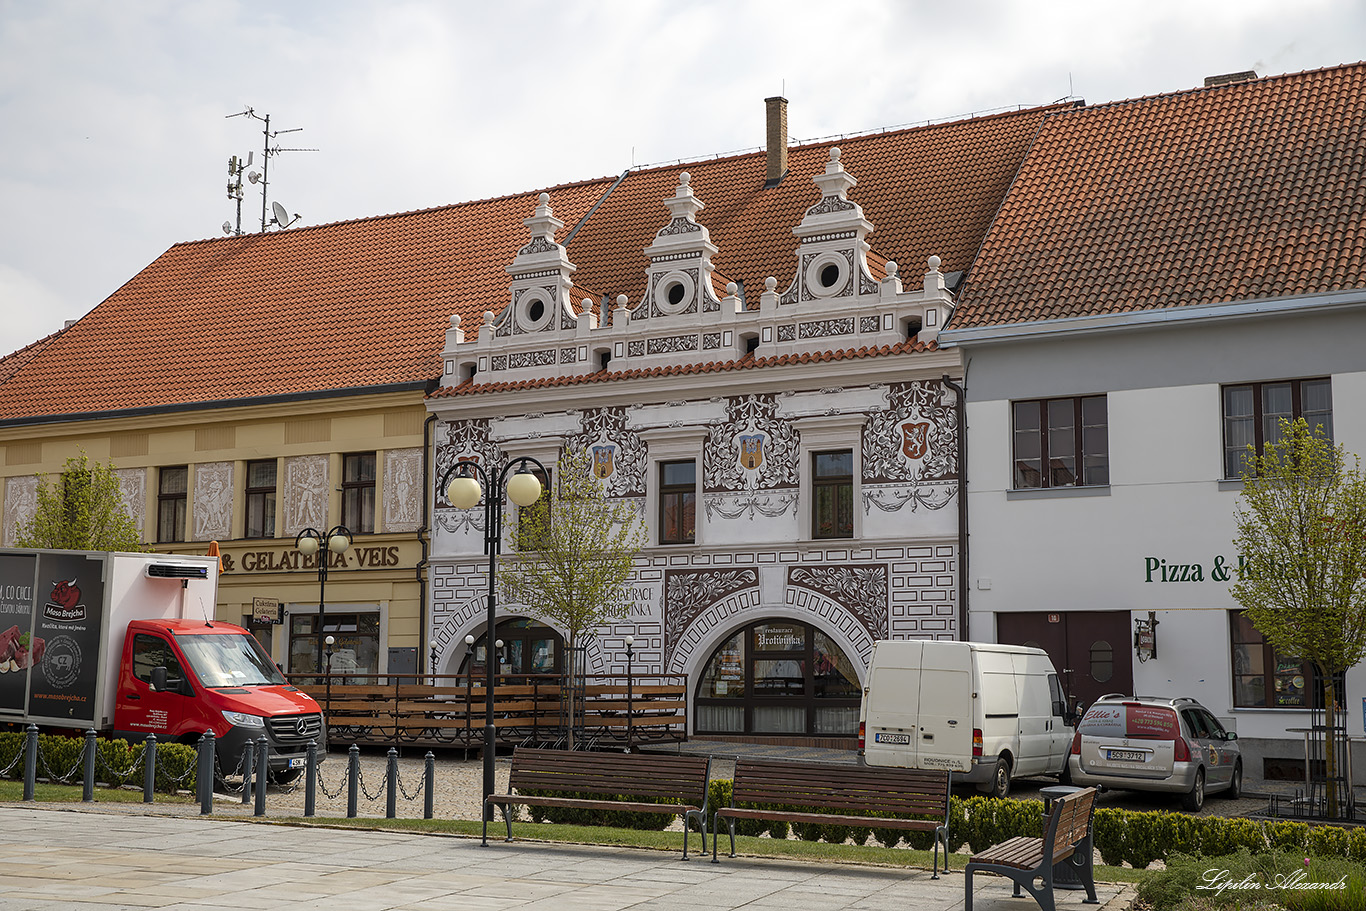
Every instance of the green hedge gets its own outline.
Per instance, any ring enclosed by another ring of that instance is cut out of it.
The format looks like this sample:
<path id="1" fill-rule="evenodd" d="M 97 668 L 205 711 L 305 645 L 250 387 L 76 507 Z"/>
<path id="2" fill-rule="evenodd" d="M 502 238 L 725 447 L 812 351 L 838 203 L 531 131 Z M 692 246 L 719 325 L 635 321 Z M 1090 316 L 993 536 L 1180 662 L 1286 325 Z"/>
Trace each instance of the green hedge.
<path id="1" fill-rule="evenodd" d="M 140 763 L 145 747 L 143 743 L 132 743 L 119 739 L 98 739 L 96 754 L 96 782 L 111 787 L 142 786 L 144 773 Z M 41 734 L 38 739 L 40 759 L 38 778 L 47 780 L 49 770 L 53 775 L 70 775 L 64 783 L 78 785 L 84 781 L 83 757 L 84 738 Z M 194 790 L 197 753 L 195 747 L 174 743 L 159 743 L 157 748 L 156 789 L 168 793 L 178 790 Z M 0 736 L 0 770 L 13 767 L 6 777 L 20 781 L 24 774 L 22 752 L 26 735 L 21 732 L 2 732 Z"/>
<path id="2" fill-rule="evenodd" d="M 1222 857 L 1244 850 L 1257 854 L 1275 849 L 1297 852 L 1302 856 L 1335 857 L 1366 863 L 1366 827 L 1346 828 L 1289 821 L 1263 822 L 1239 818 L 1197 817 L 1166 811 L 1130 811 L 1100 807 L 1095 813 L 1092 837 L 1106 864 L 1119 866 L 1125 863 L 1140 869 L 1177 854 Z M 1040 837 L 1043 829 L 1043 802 L 1034 800 L 1003 800 L 982 796 L 963 798 L 953 796 L 950 800 L 949 845 L 951 852 L 966 846 L 975 853 L 1016 836 Z M 870 829 L 805 824 L 794 826 L 795 834 L 805 840 L 841 843 L 851 838 L 862 845 L 870 833 L 879 843 L 892 848 L 903 842 L 914 849 L 930 850 L 933 834 L 876 827 L 876 814 L 870 814 Z M 736 834 L 788 838 L 787 823 L 739 819 Z M 720 780 L 711 782 L 710 809 L 731 805 L 732 781 Z"/>

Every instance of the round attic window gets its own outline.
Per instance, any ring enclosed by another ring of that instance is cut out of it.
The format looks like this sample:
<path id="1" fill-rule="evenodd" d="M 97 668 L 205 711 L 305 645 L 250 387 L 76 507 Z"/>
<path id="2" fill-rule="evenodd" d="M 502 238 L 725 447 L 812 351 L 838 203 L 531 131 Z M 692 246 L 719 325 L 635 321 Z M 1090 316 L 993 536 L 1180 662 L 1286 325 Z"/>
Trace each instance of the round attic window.
<path id="1" fill-rule="evenodd" d="M 812 295 L 819 298 L 832 297 L 838 294 L 848 286 L 850 275 L 850 264 L 844 256 L 836 252 L 827 252 L 818 256 L 808 265 L 805 274 L 807 288 Z"/>
<path id="2" fill-rule="evenodd" d="M 686 312 L 694 300 L 696 289 L 692 276 L 685 272 L 677 271 L 663 276 L 656 286 L 656 298 L 658 309 L 665 315 L 676 315 Z"/>
<path id="3" fill-rule="evenodd" d="M 525 294 L 519 302 L 516 313 L 519 328 L 524 331 L 535 331 L 545 327 L 548 321 L 553 307 L 542 289 L 533 289 Z"/>

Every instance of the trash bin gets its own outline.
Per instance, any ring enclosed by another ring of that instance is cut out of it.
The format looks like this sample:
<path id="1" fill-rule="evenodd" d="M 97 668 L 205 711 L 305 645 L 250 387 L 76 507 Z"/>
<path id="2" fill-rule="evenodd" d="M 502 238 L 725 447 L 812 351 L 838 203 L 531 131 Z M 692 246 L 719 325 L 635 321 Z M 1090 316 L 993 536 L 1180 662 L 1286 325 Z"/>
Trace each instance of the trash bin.
<path id="1" fill-rule="evenodd" d="M 1081 890 L 1085 888 L 1080 876 L 1078 868 L 1067 858 L 1053 866 L 1053 880 L 1055 889 L 1070 890 Z M 1052 804 L 1056 800 L 1084 789 L 1073 786 L 1058 785 L 1041 788 L 1039 792 L 1044 799 L 1046 815 L 1052 811 Z"/>

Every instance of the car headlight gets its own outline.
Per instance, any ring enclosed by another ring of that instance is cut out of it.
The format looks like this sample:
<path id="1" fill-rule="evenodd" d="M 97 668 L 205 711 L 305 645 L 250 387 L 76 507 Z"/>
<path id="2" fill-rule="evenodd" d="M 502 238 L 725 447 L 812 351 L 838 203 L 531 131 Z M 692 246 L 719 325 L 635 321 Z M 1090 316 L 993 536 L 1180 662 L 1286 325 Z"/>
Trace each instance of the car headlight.
<path id="1" fill-rule="evenodd" d="M 220 713 L 231 725 L 254 728 L 264 728 L 264 718 L 261 716 L 224 710 Z"/>

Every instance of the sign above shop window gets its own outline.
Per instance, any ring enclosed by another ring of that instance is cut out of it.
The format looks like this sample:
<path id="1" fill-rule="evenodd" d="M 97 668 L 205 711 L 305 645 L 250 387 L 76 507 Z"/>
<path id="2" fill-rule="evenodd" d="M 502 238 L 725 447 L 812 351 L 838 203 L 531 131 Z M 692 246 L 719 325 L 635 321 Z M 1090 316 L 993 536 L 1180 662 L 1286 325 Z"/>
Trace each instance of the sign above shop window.
<path id="1" fill-rule="evenodd" d="M 275 598 L 263 597 L 252 597 L 252 616 L 256 626 L 268 626 L 283 623 L 283 610 L 279 600 Z"/>
<path id="2" fill-rule="evenodd" d="M 1147 619 L 1135 618 L 1134 622 L 1135 626 L 1134 643 L 1137 657 L 1141 663 L 1157 657 L 1156 628 L 1159 623 L 1154 612 L 1150 611 Z"/>

